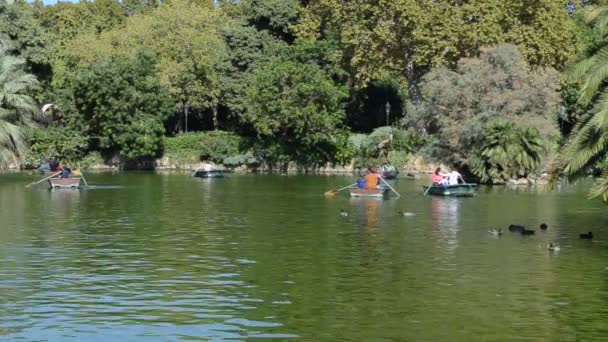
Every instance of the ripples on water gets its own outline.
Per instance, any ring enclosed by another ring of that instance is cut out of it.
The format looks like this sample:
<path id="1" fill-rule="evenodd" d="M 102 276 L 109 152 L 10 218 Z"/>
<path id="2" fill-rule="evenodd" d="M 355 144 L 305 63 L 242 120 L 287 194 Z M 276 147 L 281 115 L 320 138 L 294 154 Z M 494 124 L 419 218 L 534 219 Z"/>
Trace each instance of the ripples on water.
<path id="1" fill-rule="evenodd" d="M 345 194 L 330 199 L 322 197 L 323 191 L 351 182 L 345 177 L 236 176 L 220 180 L 201 180 L 182 175 L 125 174 L 117 175 L 95 174 L 88 177 L 89 183 L 107 185 L 80 191 L 48 191 L 43 188 L 23 189 L 31 179 L 24 175 L 0 176 L 0 340 L 21 341 L 128 341 L 284 339 L 323 340 L 502 340 L 570 341 L 607 339 L 608 254 L 602 232 L 607 222 L 602 203 L 585 200 L 586 185 L 574 186 L 557 193 L 484 189 L 473 199 L 447 199 L 421 196 L 420 182 L 401 180 L 395 185 L 404 196 L 397 200 L 352 200 Z M 551 228 L 530 238 L 505 231 L 510 222 L 536 227 L 546 221 Z M 598 233 L 595 241 L 580 241 L 577 234 L 590 230 Z M 506 234 L 499 238 L 489 236 L 487 229 L 502 227 Z M 559 253 L 550 253 L 545 246 L 552 240 L 563 247 Z M 412 211 L 416 216 L 402 217 L 398 210 Z M 349 217 L 339 216 L 340 209 L 347 209 Z"/>

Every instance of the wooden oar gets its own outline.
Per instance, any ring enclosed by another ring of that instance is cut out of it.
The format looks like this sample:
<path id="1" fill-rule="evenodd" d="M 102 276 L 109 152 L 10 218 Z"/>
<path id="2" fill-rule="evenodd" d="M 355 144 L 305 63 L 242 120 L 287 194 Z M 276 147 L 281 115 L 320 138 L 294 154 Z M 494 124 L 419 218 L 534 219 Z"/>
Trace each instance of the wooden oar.
<path id="1" fill-rule="evenodd" d="M 49 179 L 58 175 L 61 174 L 61 171 L 60 171 L 56 173 L 47 177 L 46 177 L 41 180 L 31 183 L 27 185 L 26 184 L 26 188 L 29 188 L 31 186 L 39 183 Z"/>
<path id="2" fill-rule="evenodd" d="M 85 184 L 86 187 L 90 187 L 89 186 L 85 178 L 83 173 L 81 172 L 83 171 L 79 171 L 80 175 L 80 176 L 83 180 Z"/>
<path id="3" fill-rule="evenodd" d="M 432 186 L 433 185 L 429 186 L 428 186 L 426 190 L 427 191 L 425 191 L 423 196 L 426 196 L 428 192 Z"/>
<path id="4" fill-rule="evenodd" d="M 336 194 L 336 193 L 348 188 L 350 188 L 355 185 L 357 185 L 357 183 L 354 183 L 344 187 L 337 190 L 330 190 L 325 192 L 324 195 L 327 196 L 332 196 Z"/>
<path id="5" fill-rule="evenodd" d="M 401 197 L 401 195 L 389 184 L 382 178 L 384 177 L 378 176 L 379 177 L 381 181 L 383 181 L 385 185 L 386 185 L 399 197 Z"/>

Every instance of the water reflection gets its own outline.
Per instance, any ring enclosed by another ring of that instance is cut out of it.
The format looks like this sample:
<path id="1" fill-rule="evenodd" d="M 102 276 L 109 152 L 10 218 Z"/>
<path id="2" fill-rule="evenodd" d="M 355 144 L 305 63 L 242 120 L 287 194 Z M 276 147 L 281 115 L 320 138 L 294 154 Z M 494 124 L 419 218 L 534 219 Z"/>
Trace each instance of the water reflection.
<path id="1" fill-rule="evenodd" d="M 440 239 L 446 243 L 447 250 L 455 250 L 458 246 L 459 216 L 459 209 L 460 201 L 469 200 L 465 198 L 439 197 L 433 196 L 430 203 L 431 210 L 432 226 L 433 230 Z"/>
<path id="2" fill-rule="evenodd" d="M 378 228 L 378 210 L 380 205 L 384 202 L 382 199 L 372 198 L 352 198 L 351 202 L 357 209 L 360 224 L 367 227 L 368 231 L 376 231 Z"/>

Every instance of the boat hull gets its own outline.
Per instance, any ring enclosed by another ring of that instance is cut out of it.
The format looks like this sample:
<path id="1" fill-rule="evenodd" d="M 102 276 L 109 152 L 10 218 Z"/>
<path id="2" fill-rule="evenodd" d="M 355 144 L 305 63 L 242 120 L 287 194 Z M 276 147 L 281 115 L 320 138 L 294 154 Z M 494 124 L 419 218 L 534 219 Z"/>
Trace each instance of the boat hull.
<path id="1" fill-rule="evenodd" d="M 429 195 L 440 196 L 463 197 L 470 197 L 475 195 L 477 184 L 470 184 L 466 183 L 464 184 L 453 185 L 441 186 L 430 186 L 432 187 L 424 186 L 423 188 L 425 192 Z"/>
<path id="2" fill-rule="evenodd" d="M 381 198 L 387 195 L 390 190 L 388 189 L 380 188 L 382 189 L 367 189 L 351 188 L 350 191 L 351 197 L 358 197 L 377 198 Z"/>
<path id="3" fill-rule="evenodd" d="M 79 187 L 80 185 L 81 179 L 79 178 L 63 178 L 65 179 L 57 178 L 53 178 L 48 180 L 51 187 L 52 188 L 70 188 L 74 189 Z"/>
<path id="4" fill-rule="evenodd" d="M 382 176 L 383 178 L 388 180 L 397 178 L 398 174 L 399 176 L 399 171 L 397 170 L 393 170 L 395 171 L 386 171 L 382 172 Z"/>
<path id="5" fill-rule="evenodd" d="M 194 178 L 195 177 L 202 178 L 223 178 L 225 173 L 221 170 L 208 170 L 210 171 L 204 170 L 198 170 L 193 173 Z"/>

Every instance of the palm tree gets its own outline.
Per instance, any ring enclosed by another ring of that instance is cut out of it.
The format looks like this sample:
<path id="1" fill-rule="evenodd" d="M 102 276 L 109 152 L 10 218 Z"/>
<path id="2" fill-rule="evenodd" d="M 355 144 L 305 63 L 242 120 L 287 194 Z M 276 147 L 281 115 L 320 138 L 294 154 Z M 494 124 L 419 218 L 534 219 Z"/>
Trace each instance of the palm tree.
<path id="1" fill-rule="evenodd" d="M 539 166 L 545 147 L 538 131 L 534 129 L 518 127 L 512 122 L 504 120 L 497 120 L 489 123 L 486 127 L 478 148 L 474 152 L 470 164 L 470 168 L 474 175 L 479 176 L 482 182 L 503 183 L 515 176 L 520 175 L 526 176 L 533 171 Z"/>
<path id="2" fill-rule="evenodd" d="M 31 116 L 36 113 L 37 109 L 35 102 L 26 92 L 30 90 L 38 83 L 34 75 L 26 73 L 24 69 L 25 60 L 9 55 L 6 42 L 0 41 L 0 167 L 6 167 L 8 163 L 16 161 L 23 155 L 26 150 L 26 138 L 23 127 L 31 125 Z"/>
<path id="3" fill-rule="evenodd" d="M 608 89 L 605 84 L 608 79 L 608 6 L 597 6 L 587 13 L 587 22 L 593 29 L 598 38 L 598 43 L 581 54 L 574 64 L 568 69 L 568 75 L 581 86 L 578 102 L 584 108 L 591 108 L 577 123 L 561 150 L 558 158 L 554 162 L 551 173 L 552 183 L 555 184 L 559 178 L 564 177 L 571 181 L 584 176 L 591 168 L 596 166 L 608 156 Z M 608 169 L 601 178 L 597 180 L 591 193 L 592 197 L 601 196 L 608 201 Z"/>

